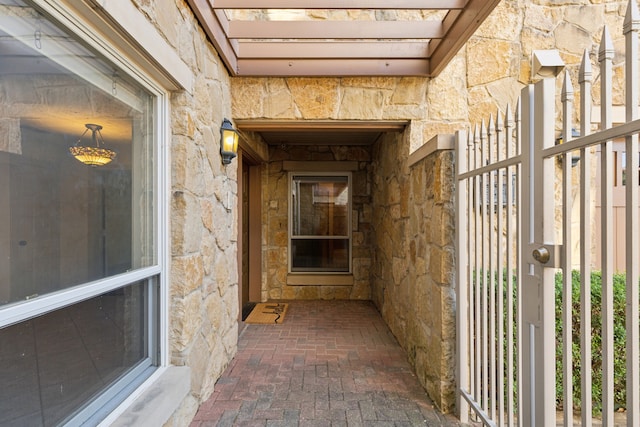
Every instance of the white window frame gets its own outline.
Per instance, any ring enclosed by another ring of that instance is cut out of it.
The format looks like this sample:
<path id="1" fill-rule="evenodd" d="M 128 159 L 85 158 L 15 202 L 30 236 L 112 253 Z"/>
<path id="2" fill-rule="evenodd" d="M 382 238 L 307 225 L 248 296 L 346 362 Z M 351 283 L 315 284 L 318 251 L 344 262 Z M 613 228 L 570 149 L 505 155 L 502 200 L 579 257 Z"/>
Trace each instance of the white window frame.
<path id="1" fill-rule="evenodd" d="M 288 275 L 315 275 L 319 276 L 326 275 L 352 275 L 353 254 L 352 251 L 353 240 L 352 225 L 352 214 L 353 208 L 352 199 L 353 193 L 352 176 L 352 172 L 348 171 L 338 172 L 322 172 L 318 171 L 312 172 L 298 172 L 290 171 L 288 174 L 288 192 L 287 196 L 288 210 Z M 347 183 L 349 191 L 347 215 L 348 231 L 347 235 L 349 255 L 348 258 L 348 271 L 292 271 L 293 259 L 292 245 L 293 235 L 293 207 L 291 202 L 291 198 L 293 191 L 292 185 L 294 176 L 343 177 L 347 176 Z"/>
<path id="2" fill-rule="evenodd" d="M 143 369 L 164 370 L 169 364 L 168 307 L 168 284 L 170 260 L 169 239 L 169 209 L 167 196 L 170 192 L 170 94 L 153 76 L 167 73 L 163 71 L 143 69 L 133 63 L 123 51 L 131 51 L 131 45 L 118 46 L 103 36 L 104 32 L 96 28 L 95 22 L 103 20 L 92 8 L 82 3 L 84 15 L 78 12 L 79 3 L 75 0 L 66 0 L 65 4 L 57 0 L 30 0 L 63 26 L 101 54 L 108 61 L 116 65 L 123 70 L 155 98 L 153 107 L 154 145 L 154 157 L 153 161 L 155 177 L 154 188 L 155 198 L 154 215 L 156 247 L 155 265 L 86 283 L 39 297 L 35 299 L 0 307 L 0 328 L 12 325 L 80 302 L 137 282 L 147 280 L 154 291 L 149 293 L 149 303 L 154 303 L 158 308 L 154 319 L 149 318 L 149 325 L 153 330 L 149 331 L 149 348 L 155 348 L 155 353 L 149 355 L 154 365 Z M 95 416 L 102 418 L 108 414 L 96 410 L 88 404 L 89 411 L 82 410 L 78 413 L 84 418 Z M 137 392 L 130 395 L 139 394 L 155 380 L 160 373 L 156 372 L 140 385 Z M 85 20 L 87 13 L 93 13 L 94 24 Z"/>

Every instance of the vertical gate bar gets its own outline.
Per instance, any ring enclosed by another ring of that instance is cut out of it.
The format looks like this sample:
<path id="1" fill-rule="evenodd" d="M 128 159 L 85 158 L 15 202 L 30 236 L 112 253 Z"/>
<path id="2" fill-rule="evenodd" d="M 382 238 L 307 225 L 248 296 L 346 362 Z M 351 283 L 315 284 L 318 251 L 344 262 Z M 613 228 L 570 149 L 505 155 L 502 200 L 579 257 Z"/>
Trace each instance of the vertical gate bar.
<path id="1" fill-rule="evenodd" d="M 496 261 L 496 253 L 498 249 L 496 222 L 496 193 L 497 187 L 496 171 L 489 172 L 488 201 L 487 205 L 489 230 L 489 272 L 488 301 L 489 305 L 488 320 L 489 328 L 488 343 L 489 351 L 488 355 L 489 359 L 489 374 L 488 372 L 489 386 L 488 390 L 489 394 L 489 413 L 492 420 L 496 420 L 496 397 L 495 392 L 497 387 L 496 374 Z M 493 115 L 490 115 L 489 122 L 487 128 L 487 161 L 486 165 L 490 165 L 494 163 L 496 159 L 496 145 Z"/>
<path id="2" fill-rule="evenodd" d="M 469 364 L 468 351 L 469 328 L 467 315 L 469 292 L 468 294 L 469 272 L 469 249 L 467 236 L 470 230 L 470 215 L 467 208 L 468 186 L 468 179 L 461 180 L 457 179 L 457 190 L 456 226 L 457 234 L 456 257 L 458 261 L 457 274 L 457 308 L 456 312 L 457 332 L 456 336 L 458 353 L 457 360 L 457 371 L 458 387 L 457 400 L 458 416 L 462 423 L 468 423 L 469 405 L 460 390 L 469 391 L 468 364 Z M 455 144 L 457 157 L 456 163 L 458 172 L 458 176 L 467 171 L 468 150 L 466 133 L 459 130 L 456 134 Z"/>
<path id="3" fill-rule="evenodd" d="M 517 422 L 518 427 L 524 426 L 523 403 L 523 391 L 524 384 L 522 368 L 523 364 L 522 330 L 520 326 L 522 322 L 522 288 L 523 266 L 522 256 L 523 228 L 522 208 L 523 204 L 522 183 L 524 156 L 522 160 L 516 168 L 516 174 L 517 178 L 516 187 L 517 192 L 516 199 L 516 224 L 517 236 L 515 244 L 516 252 L 516 266 L 517 270 L 516 285 L 515 318 L 517 322 L 515 326 L 516 342 L 516 364 Z M 522 97 L 518 97 L 515 114 L 516 141 L 515 142 L 516 155 L 523 156 L 522 142 L 523 138 L 522 113 Z"/>
<path id="4" fill-rule="evenodd" d="M 497 380 L 497 403 L 498 413 L 497 420 L 499 426 L 504 426 L 505 414 L 504 377 L 504 346 L 505 342 L 504 331 L 504 269 L 505 265 L 504 258 L 504 241 L 503 237 L 504 219 L 504 200 L 503 187 L 504 183 L 503 174 L 503 170 L 497 170 L 497 206 L 496 210 L 497 214 L 497 301 L 498 304 L 497 311 L 498 332 L 497 333 L 498 339 L 496 343 L 498 353 L 497 358 L 497 368 L 496 372 Z M 496 135 L 497 161 L 504 160 L 503 149 L 504 142 L 503 135 L 503 124 L 499 110 L 497 111 L 495 131 Z"/>
<path id="5" fill-rule="evenodd" d="M 469 383 L 469 387 L 467 391 L 472 396 L 475 390 L 474 373 L 475 362 L 474 331 L 473 329 L 475 312 L 474 309 L 474 273 L 476 269 L 475 259 L 476 253 L 475 245 L 478 243 L 475 240 L 476 233 L 475 222 L 476 214 L 474 201 L 475 199 L 475 176 L 468 178 L 468 209 L 470 214 L 468 219 L 470 232 L 468 242 L 469 266 L 468 302 L 469 312 L 468 317 L 469 327 L 468 331 Z M 473 170 L 475 161 L 473 139 L 473 134 L 469 128 L 467 136 L 467 170 Z"/>
<path id="6" fill-rule="evenodd" d="M 481 374 L 482 358 L 482 336 L 481 332 L 482 318 L 481 293 L 482 285 L 482 253 L 483 249 L 482 228 L 482 191 L 483 183 L 480 175 L 475 175 L 475 193 L 476 197 L 475 202 L 476 236 L 475 240 L 476 244 L 475 248 L 476 252 L 475 275 L 475 317 L 474 321 L 475 327 L 475 375 L 476 381 L 475 400 L 482 406 L 482 378 Z M 474 152 L 475 168 L 478 169 L 481 163 L 480 148 L 481 147 L 479 131 L 476 125 L 474 136 Z"/>
<path id="7" fill-rule="evenodd" d="M 588 427 L 592 426 L 592 397 L 591 342 L 591 301 L 590 297 L 591 275 L 591 244 L 592 240 L 591 211 L 591 181 L 592 177 L 591 170 L 591 148 L 581 148 L 580 205 L 580 281 L 581 285 L 580 296 L 580 307 L 581 317 L 580 324 L 581 384 L 581 426 Z M 588 52 L 585 48 L 579 72 L 580 95 L 580 116 L 581 136 L 585 136 L 591 133 L 591 89 L 592 69 Z"/>
<path id="8" fill-rule="evenodd" d="M 638 284 L 640 280 L 639 262 L 640 248 L 637 237 L 640 233 L 638 214 L 638 197 L 639 181 L 638 172 L 640 168 L 638 150 L 638 134 L 626 136 L 627 165 L 626 182 L 626 315 L 625 323 L 626 327 L 626 359 L 627 426 L 640 426 L 640 317 Z M 624 23 L 624 30 L 626 45 L 625 77 L 626 81 L 626 120 L 631 121 L 636 119 L 640 116 L 638 107 L 639 91 L 638 79 L 640 75 L 638 64 L 638 34 L 640 30 L 640 17 L 636 0 L 630 0 L 628 6 Z"/>
<path id="9" fill-rule="evenodd" d="M 613 426 L 614 407 L 613 402 L 613 384 L 614 380 L 613 365 L 613 345 L 614 341 L 613 330 L 613 269 L 613 200 L 612 196 L 614 183 L 613 178 L 613 160 L 612 141 L 608 140 L 601 144 L 601 180 L 600 184 L 601 202 L 601 220 L 602 244 L 601 248 L 602 276 L 602 358 L 602 418 L 603 426 Z M 612 61 L 615 53 L 608 28 L 604 26 L 599 52 L 601 80 L 601 130 L 607 129 L 612 126 Z"/>
<path id="10" fill-rule="evenodd" d="M 512 186 L 514 177 L 513 166 L 507 167 L 506 194 L 506 218 L 507 222 L 506 229 L 506 297 L 507 313 L 506 332 L 507 336 L 506 340 L 507 354 L 507 386 L 506 390 L 507 400 L 506 417 L 507 415 L 507 425 L 512 427 L 514 419 L 514 363 L 513 359 L 514 351 L 514 343 L 513 334 L 514 328 L 513 291 L 513 275 L 514 271 L 513 260 L 514 253 L 513 249 L 514 241 L 513 237 L 514 229 L 514 220 L 512 207 L 514 202 L 514 198 Z M 513 124 L 510 105 L 507 105 L 505 115 L 505 134 L 506 154 L 507 158 L 511 158 L 514 154 L 512 132 L 513 128 Z"/>
<path id="11" fill-rule="evenodd" d="M 522 152 L 521 175 L 523 184 L 521 190 L 521 230 L 519 246 L 521 248 L 531 242 L 532 231 L 531 227 L 533 214 L 533 196 L 530 185 L 523 185 L 531 182 L 533 174 L 531 146 L 533 142 L 533 131 L 534 127 L 533 118 L 533 85 L 529 85 L 522 90 L 521 103 L 521 129 L 522 141 L 521 148 Z M 525 306 L 520 303 L 519 307 L 519 351 L 522 362 L 520 366 L 519 396 L 521 405 L 520 410 L 523 426 L 532 427 L 536 426 L 535 413 L 535 383 L 531 372 L 534 365 L 532 342 L 529 338 L 529 328 L 522 310 Z M 519 259 L 519 275 L 524 276 L 530 274 L 530 264 L 522 255 Z M 522 286 L 524 279 L 519 283 L 518 292 L 519 290 L 518 300 L 521 302 L 525 296 L 529 297 L 530 291 Z M 533 297 L 537 297 L 537 293 L 533 293 Z"/>
<path id="12" fill-rule="evenodd" d="M 482 331 L 481 335 L 482 347 L 482 392 L 481 407 L 486 412 L 489 408 L 489 388 L 488 367 L 489 363 L 488 348 L 488 318 L 489 312 L 487 304 L 488 300 L 488 283 L 487 274 L 489 266 L 489 255 L 488 236 L 490 232 L 488 211 L 489 201 L 487 195 L 489 182 L 488 175 L 485 171 L 482 175 L 482 223 L 483 227 L 482 236 L 483 253 L 482 258 L 482 278 L 481 282 L 482 292 L 481 300 L 482 308 Z M 488 149 L 486 140 L 487 138 L 485 124 L 483 120 L 480 130 L 481 152 L 481 166 L 484 167 L 487 163 L 487 154 Z"/>
<path id="13" fill-rule="evenodd" d="M 469 263 L 470 265 L 469 270 L 468 301 L 469 312 L 468 316 L 469 328 L 468 332 L 469 384 L 468 393 L 473 396 L 475 389 L 475 347 L 474 332 L 473 328 L 475 324 L 475 301 L 474 296 L 475 274 L 477 270 L 476 257 L 477 250 L 476 231 L 476 222 L 477 212 L 475 208 L 475 195 L 476 177 L 474 176 L 469 178 L 468 207 L 470 214 L 468 219 L 470 232 L 468 242 Z M 473 140 L 473 134 L 469 128 L 467 138 L 467 169 L 472 170 L 475 165 L 475 156 Z"/>
<path id="14" fill-rule="evenodd" d="M 564 427 L 573 426 L 572 346 L 572 237 L 571 231 L 572 219 L 572 152 L 565 152 L 563 162 L 563 218 L 562 222 L 563 238 L 563 291 L 562 302 L 563 358 L 563 399 Z M 572 129 L 573 103 L 574 95 L 569 73 L 566 69 L 565 72 L 561 99 L 563 108 L 562 118 L 563 122 L 563 138 L 568 142 L 572 137 Z"/>

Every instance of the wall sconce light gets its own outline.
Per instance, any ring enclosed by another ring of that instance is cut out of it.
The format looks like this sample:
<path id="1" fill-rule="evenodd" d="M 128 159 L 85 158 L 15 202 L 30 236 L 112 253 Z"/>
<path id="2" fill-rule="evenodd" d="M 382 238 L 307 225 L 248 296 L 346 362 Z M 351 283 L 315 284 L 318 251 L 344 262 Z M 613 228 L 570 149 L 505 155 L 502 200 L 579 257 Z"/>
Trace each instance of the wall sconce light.
<path id="1" fill-rule="evenodd" d="M 572 167 L 576 166 L 580 159 L 580 155 L 573 155 L 572 158 Z M 561 133 L 555 141 L 556 146 L 557 145 L 561 144 L 564 142 L 564 138 L 562 134 Z M 571 131 L 572 136 L 572 140 L 574 138 L 580 137 L 580 133 L 574 128 L 573 127 Z M 562 159 L 561 155 L 557 158 Z"/>
<path id="2" fill-rule="evenodd" d="M 237 130 L 233 128 L 232 124 L 229 120 L 225 118 L 221 126 L 221 138 L 220 151 L 222 158 L 222 163 L 226 165 L 231 163 L 231 160 L 237 156 L 238 142 L 239 136 Z"/>
<path id="3" fill-rule="evenodd" d="M 85 164 L 93 166 L 102 166 L 111 162 L 116 156 L 116 152 L 110 149 L 104 148 L 105 144 L 101 132 L 102 126 L 95 124 L 85 124 L 86 129 L 75 144 L 71 147 L 68 148 L 70 152 L 76 159 Z M 82 139 L 88 131 L 92 131 L 91 138 L 91 145 L 82 145 Z"/>

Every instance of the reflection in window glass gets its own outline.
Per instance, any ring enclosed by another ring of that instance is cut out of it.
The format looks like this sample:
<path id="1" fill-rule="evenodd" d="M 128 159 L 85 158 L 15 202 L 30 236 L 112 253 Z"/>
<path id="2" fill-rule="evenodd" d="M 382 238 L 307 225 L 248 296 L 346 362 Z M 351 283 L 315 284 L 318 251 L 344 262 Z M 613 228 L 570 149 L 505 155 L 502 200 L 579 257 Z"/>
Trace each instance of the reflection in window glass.
<path id="1" fill-rule="evenodd" d="M 158 362 L 158 277 L 151 273 L 145 278 L 129 279 L 127 272 L 158 264 L 157 190 L 156 119 L 154 114 L 158 97 L 30 5 L 27 0 L 0 1 L 0 213 L 0 322 L 0 364 L 0 426 L 51 426 L 69 421 L 73 425 L 98 422 L 151 374 Z M 96 154 L 108 154 L 104 161 L 87 159 Z M 92 288 L 83 285 L 109 277 L 114 280 L 98 282 Z M 71 154 L 84 153 L 83 163 Z"/>
<path id="2" fill-rule="evenodd" d="M 113 383 L 139 364 L 144 363 L 150 364 L 148 357 L 148 326 L 147 287 L 143 282 L 99 296 L 78 304 L 0 330 L 0 415 L 0 426 L 56 426 L 107 386 Z"/>
<path id="3" fill-rule="evenodd" d="M 0 6 L 0 89 L 2 106 L 0 120 L 0 254 L 0 305 L 27 300 L 79 284 L 111 276 L 156 263 L 154 233 L 155 221 L 152 210 L 155 193 L 153 187 L 154 138 L 152 116 L 154 97 L 123 72 L 103 60 L 26 3 L 16 0 Z M 69 148 L 76 145 L 93 147 L 102 140 L 92 140 L 88 125 L 100 125 L 105 148 L 116 153 L 115 159 L 103 166 L 92 166 L 82 163 L 71 155 Z"/>
<path id="4" fill-rule="evenodd" d="M 348 239 L 293 239 L 291 243 L 291 250 L 294 255 L 292 258 L 292 271 L 308 271 L 349 272 L 348 245 Z"/>
<path id="5" fill-rule="evenodd" d="M 335 175 L 321 176 L 293 175 L 291 179 L 291 214 L 292 222 L 291 245 L 291 272 L 349 272 L 350 248 L 350 210 L 349 177 Z"/>

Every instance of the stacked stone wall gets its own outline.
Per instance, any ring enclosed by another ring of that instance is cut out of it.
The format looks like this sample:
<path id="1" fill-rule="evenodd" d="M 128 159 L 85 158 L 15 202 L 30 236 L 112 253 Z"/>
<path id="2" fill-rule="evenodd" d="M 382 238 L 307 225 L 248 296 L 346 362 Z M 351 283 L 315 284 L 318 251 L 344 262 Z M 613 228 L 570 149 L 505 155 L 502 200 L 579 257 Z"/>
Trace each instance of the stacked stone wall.
<path id="1" fill-rule="evenodd" d="M 185 1 L 158 2 L 143 0 L 132 0 L 135 4 L 179 55 L 193 73 L 193 92 L 181 91 L 172 93 L 170 99 L 171 125 L 171 170 L 163 172 L 171 174 L 170 204 L 171 274 L 169 280 L 169 346 L 170 364 L 191 367 L 191 393 L 167 425 L 187 425 L 194 416 L 199 404 L 211 395 L 215 383 L 236 352 L 238 332 L 237 215 L 237 163 L 223 166 L 219 152 L 219 128 L 224 117 L 231 118 L 230 78 L 224 66 Z"/>
<path id="2" fill-rule="evenodd" d="M 409 167 L 406 156 L 394 157 L 407 142 L 389 135 L 374 147 L 374 187 L 378 189 L 373 195 L 373 243 L 374 251 L 371 273 L 373 299 L 394 334 L 405 349 L 419 379 L 438 407 L 445 412 L 453 410 L 455 394 L 455 340 L 454 221 L 454 168 L 452 151 L 437 151 Z"/>

